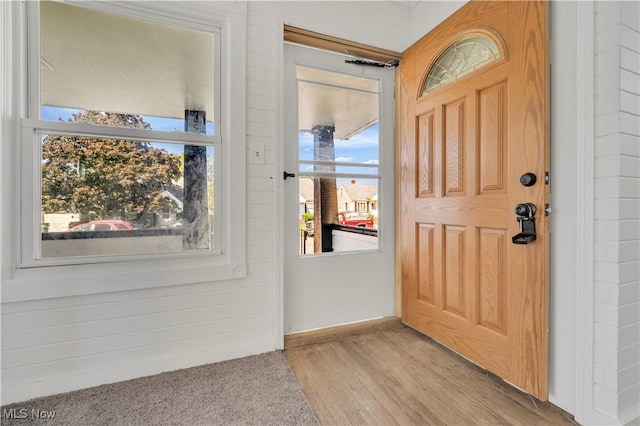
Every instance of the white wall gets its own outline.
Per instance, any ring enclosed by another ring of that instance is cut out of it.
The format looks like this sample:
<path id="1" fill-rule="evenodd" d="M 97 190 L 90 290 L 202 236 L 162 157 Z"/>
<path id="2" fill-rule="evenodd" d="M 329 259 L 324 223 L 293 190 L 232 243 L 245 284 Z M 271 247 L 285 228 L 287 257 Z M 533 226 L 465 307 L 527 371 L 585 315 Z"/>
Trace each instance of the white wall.
<path id="1" fill-rule="evenodd" d="M 640 4 L 636 2 L 597 2 L 595 9 L 595 141 L 596 158 L 595 169 L 595 278 L 594 370 L 593 407 L 620 423 L 637 422 L 640 415 L 640 22 Z"/>
<path id="2" fill-rule="evenodd" d="M 465 4 L 468 1 L 454 0 L 430 0 L 428 1 L 421 1 L 414 6 L 411 10 L 411 22 L 410 20 L 409 42 L 405 47 L 405 49 L 418 40 Z"/>
<path id="3" fill-rule="evenodd" d="M 267 2 L 270 4 L 260 6 L 260 2 L 252 2 L 252 8 L 262 10 L 274 8 L 285 24 L 301 27 L 310 30 L 394 51 L 401 52 L 410 45 L 410 39 L 407 24 L 411 19 L 411 10 L 407 8 L 391 2 L 383 1 L 286 1 L 282 2 Z"/>

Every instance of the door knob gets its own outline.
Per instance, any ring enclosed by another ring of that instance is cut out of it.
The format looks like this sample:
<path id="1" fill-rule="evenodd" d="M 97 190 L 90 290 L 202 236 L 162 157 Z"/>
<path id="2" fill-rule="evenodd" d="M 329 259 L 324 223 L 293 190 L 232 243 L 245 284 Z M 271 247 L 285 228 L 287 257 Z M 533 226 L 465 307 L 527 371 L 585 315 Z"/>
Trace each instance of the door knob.
<path id="1" fill-rule="evenodd" d="M 283 175 L 284 180 L 285 180 L 290 177 L 292 178 L 296 176 L 295 173 L 288 173 L 286 170 L 285 172 L 284 170 Z"/>

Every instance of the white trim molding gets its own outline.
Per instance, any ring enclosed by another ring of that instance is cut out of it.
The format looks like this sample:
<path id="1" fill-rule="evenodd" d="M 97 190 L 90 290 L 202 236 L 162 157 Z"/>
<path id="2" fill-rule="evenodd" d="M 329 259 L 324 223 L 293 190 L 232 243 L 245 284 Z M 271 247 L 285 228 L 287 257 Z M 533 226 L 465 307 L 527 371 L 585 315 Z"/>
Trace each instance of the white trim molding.
<path id="1" fill-rule="evenodd" d="M 577 146 L 576 153 L 577 185 L 576 189 L 577 207 L 582 212 L 576 215 L 577 236 L 576 289 L 576 404 L 575 420 L 584 424 L 589 423 L 594 419 L 593 396 L 593 378 L 594 286 L 594 242 L 595 232 L 594 207 L 595 163 L 594 116 L 595 79 L 594 68 L 594 45 L 595 25 L 594 2 L 577 2 L 577 71 L 576 79 L 577 107 Z"/>
<path id="2" fill-rule="evenodd" d="M 284 349 L 284 259 L 284 231 L 285 227 L 284 218 L 284 180 L 279 178 L 274 186 L 275 196 L 275 246 L 275 281 L 274 285 L 275 297 L 275 331 L 276 349 Z M 284 25 L 285 21 L 278 8 L 274 20 L 274 37 L 276 70 L 275 81 L 275 93 L 281 96 L 276 96 L 275 109 L 275 137 L 277 142 L 275 148 L 275 163 L 276 177 L 280 170 L 284 170 L 284 96 L 280 95 L 284 93 Z"/>
<path id="3" fill-rule="evenodd" d="M 15 264 L 16 253 L 14 249 L 16 240 L 17 229 L 12 220 L 18 212 L 17 193 L 17 183 L 15 179 L 15 160 L 17 156 L 18 143 L 11 143 L 19 140 L 20 115 L 24 106 L 19 95 L 20 87 L 24 87 L 26 76 L 21 76 L 20 72 L 25 56 L 26 37 L 22 30 L 22 24 L 25 18 L 24 9 L 18 2 L 0 2 L 0 27 L 2 28 L 0 64 L 0 178 L 0 235 L 2 235 L 0 249 L 0 281 L 3 285 L 2 293 L 4 297 L 4 284 L 9 277 L 10 270 L 9 266 Z"/>

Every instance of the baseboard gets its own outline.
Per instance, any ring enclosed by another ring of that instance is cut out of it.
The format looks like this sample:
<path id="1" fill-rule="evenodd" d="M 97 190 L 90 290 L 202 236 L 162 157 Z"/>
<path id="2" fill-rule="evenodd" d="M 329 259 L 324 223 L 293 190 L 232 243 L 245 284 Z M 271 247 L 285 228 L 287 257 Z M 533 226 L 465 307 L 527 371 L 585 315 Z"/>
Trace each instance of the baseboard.
<path id="1" fill-rule="evenodd" d="M 334 340 L 338 340 L 363 334 L 383 331 L 402 328 L 406 327 L 398 317 L 392 316 L 346 324 L 290 334 L 284 336 L 284 346 L 285 350 L 293 349 Z"/>
<path id="2" fill-rule="evenodd" d="M 273 336 L 261 340 L 224 346 L 209 350 L 190 353 L 176 354 L 170 357 L 151 359 L 105 369 L 58 377 L 49 380 L 11 385 L 3 384 L 1 401 L 2 405 L 29 400 L 34 398 L 58 394 L 105 384 L 118 382 L 201 365 L 229 360 L 273 351 L 275 350 Z"/>
<path id="3" fill-rule="evenodd" d="M 622 412 L 619 418 L 622 424 L 627 425 L 640 425 L 640 401 L 639 403 Z"/>
<path id="4" fill-rule="evenodd" d="M 623 424 L 619 420 L 612 417 L 594 408 L 590 408 L 581 413 L 576 413 L 575 418 L 576 422 L 582 425 L 589 426 L 600 426 L 619 425 Z"/>
<path id="5" fill-rule="evenodd" d="M 594 426 L 613 425 L 640 425 L 640 419 L 639 415 L 640 411 L 640 404 L 636 404 L 623 412 L 614 417 L 601 411 L 594 407 L 589 408 L 581 412 L 577 412 L 575 415 L 575 420 L 580 424 L 587 426 L 594 425 Z"/>

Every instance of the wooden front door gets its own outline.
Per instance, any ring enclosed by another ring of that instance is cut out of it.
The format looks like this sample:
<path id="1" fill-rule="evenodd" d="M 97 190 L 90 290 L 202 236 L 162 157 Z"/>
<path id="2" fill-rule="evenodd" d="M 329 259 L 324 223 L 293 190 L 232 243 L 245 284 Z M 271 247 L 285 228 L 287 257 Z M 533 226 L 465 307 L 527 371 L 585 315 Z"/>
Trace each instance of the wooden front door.
<path id="1" fill-rule="evenodd" d="M 403 297 L 402 316 L 403 321 L 534 396 L 546 401 L 548 392 L 548 226 L 544 210 L 550 194 L 545 173 L 548 169 L 549 86 L 548 69 L 548 4 L 541 2 L 470 2 L 407 50 L 401 61 L 401 115 L 399 209 Z M 521 232 L 514 207 L 525 204 L 523 227 L 535 224 L 536 240 L 528 234 L 514 242 L 512 238 Z M 520 180 L 527 173 L 535 174 L 537 181 L 526 187 Z M 532 221 L 528 219 L 531 204 L 538 209 Z"/>

